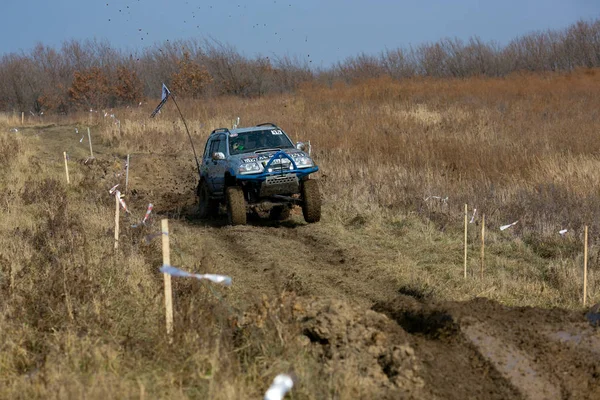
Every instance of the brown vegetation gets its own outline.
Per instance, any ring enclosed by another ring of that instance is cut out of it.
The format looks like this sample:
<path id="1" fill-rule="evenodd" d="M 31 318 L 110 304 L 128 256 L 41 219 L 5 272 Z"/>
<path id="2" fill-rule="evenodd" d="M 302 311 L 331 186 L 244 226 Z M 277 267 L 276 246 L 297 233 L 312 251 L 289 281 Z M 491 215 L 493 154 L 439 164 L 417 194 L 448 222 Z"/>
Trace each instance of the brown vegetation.
<path id="1" fill-rule="evenodd" d="M 182 59 L 177 62 L 179 68 L 178 72 L 174 73 L 171 79 L 172 85 L 172 89 L 176 91 L 177 94 L 183 97 L 199 98 L 204 93 L 206 86 L 213 80 L 207 70 L 195 62 L 191 60 L 189 52 L 185 52 Z"/>
<path id="2" fill-rule="evenodd" d="M 68 41 L 59 49 L 38 45 L 30 53 L 4 55 L 0 60 L 0 110 L 41 112 L 56 111 L 64 113 L 87 107 L 106 108 L 136 104 L 143 97 L 155 98 L 159 95 L 161 84 L 165 83 L 181 96 L 194 98 L 227 95 L 258 97 L 269 94 L 295 91 L 301 85 L 308 82 L 318 82 L 330 85 L 341 82 L 348 83 L 369 79 L 387 77 L 397 80 L 417 77 L 454 78 L 479 77 L 504 77 L 516 72 L 571 72 L 578 68 L 600 67 L 600 20 L 578 22 L 562 30 L 535 32 L 516 38 L 504 47 L 475 37 L 465 41 L 449 38 L 408 48 L 391 49 L 377 54 L 360 54 L 325 68 L 311 68 L 308 60 L 290 57 L 246 57 L 231 46 L 215 41 L 184 40 L 164 43 L 134 53 L 118 51 L 105 42 L 94 41 L 80 42 Z M 90 78 L 99 78 L 92 89 Z M 91 99 L 93 89 L 97 89 L 97 94 Z M 73 101 L 68 103 L 69 93 Z"/>

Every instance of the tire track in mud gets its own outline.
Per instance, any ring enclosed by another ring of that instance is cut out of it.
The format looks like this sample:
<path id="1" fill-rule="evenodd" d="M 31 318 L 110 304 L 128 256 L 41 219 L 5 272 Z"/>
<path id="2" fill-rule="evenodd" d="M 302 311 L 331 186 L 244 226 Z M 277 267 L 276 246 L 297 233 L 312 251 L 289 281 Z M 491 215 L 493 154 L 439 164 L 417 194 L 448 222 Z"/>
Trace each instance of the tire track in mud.
<path id="1" fill-rule="evenodd" d="M 283 290 L 294 291 L 302 295 L 327 296 L 346 299 L 355 303 L 370 305 L 377 301 L 389 300 L 397 294 L 398 285 L 395 278 L 388 272 L 378 269 L 374 262 L 376 258 L 370 256 L 362 250 L 337 240 L 325 228 L 315 225 L 305 225 L 294 222 L 272 226 L 252 226 L 215 228 L 201 235 L 210 235 L 215 246 L 230 255 L 234 264 L 230 273 L 252 283 L 248 290 L 271 294 Z M 248 275 L 262 275 L 262 277 L 248 277 Z"/>
<path id="2" fill-rule="evenodd" d="M 433 393 L 442 398 L 459 398 L 592 399 L 600 398 L 600 347 L 599 332 L 587 323 L 582 313 L 560 309 L 518 308 L 505 307 L 493 301 L 481 298 L 465 302 L 447 303 L 423 302 L 401 295 L 395 301 L 375 305 L 374 309 L 389 316 L 410 334 L 409 341 L 424 366 L 422 377 L 431 385 Z"/>
<path id="3" fill-rule="evenodd" d="M 462 331 L 465 336 L 470 342 L 474 344 L 480 354 L 487 359 L 504 378 L 518 388 L 525 397 L 533 400 L 556 399 L 561 397 L 561 391 L 550 381 L 549 377 L 543 375 L 536 367 L 534 361 L 529 358 L 526 354 L 518 350 L 514 345 L 505 342 L 489 333 L 489 328 L 482 324 L 476 324 L 465 327 Z"/>

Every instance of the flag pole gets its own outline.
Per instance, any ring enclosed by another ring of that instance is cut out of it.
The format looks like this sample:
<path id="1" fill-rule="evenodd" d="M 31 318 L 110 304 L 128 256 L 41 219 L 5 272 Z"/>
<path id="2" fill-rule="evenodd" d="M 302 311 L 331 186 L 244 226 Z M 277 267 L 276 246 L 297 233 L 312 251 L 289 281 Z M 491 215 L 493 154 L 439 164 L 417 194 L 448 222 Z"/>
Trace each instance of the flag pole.
<path id="1" fill-rule="evenodd" d="M 168 100 L 170 98 L 172 98 L 183 122 L 189 139 L 191 144 L 194 156 L 196 163 L 199 176 L 201 175 L 200 166 L 194 144 L 191 137 L 186 121 L 175 99 L 175 97 L 166 86 L 163 82 L 163 97 L 161 101 L 157 107 L 151 115 L 151 119 L 156 115 Z"/>
<path id="2" fill-rule="evenodd" d="M 200 166 L 197 156 L 197 155 L 188 127 L 184 117 L 175 99 L 175 96 L 171 94 L 169 97 L 171 97 L 180 115 L 182 120 L 192 147 L 192 148 L 196 163 L 199 176 L 201 175 Z"/>

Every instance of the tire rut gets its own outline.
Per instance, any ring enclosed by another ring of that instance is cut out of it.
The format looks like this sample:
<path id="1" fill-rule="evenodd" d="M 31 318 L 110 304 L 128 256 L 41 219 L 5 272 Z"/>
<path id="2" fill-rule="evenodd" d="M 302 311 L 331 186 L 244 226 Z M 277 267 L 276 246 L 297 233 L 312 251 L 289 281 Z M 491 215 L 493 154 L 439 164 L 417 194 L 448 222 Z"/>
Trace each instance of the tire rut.
<path id="1" fill-rule="evenodd" d="M 339 242 L 331 237 L 326 227 L 311 225 L 300 225 L 292 228 L 251 226 L 211 228 L 201 235 L 210 235 L 216 251 L 226 253 L 230 259 L 229 266 L 231 274 L 243 277 L 244 281 L 251 284 L 247 291 L 258 290 L 264 293 L 272 293 L 283 290 L 294 291 L 304 295 L 334 296 L 369 305 L 377 301 L 383 301 L 396 295 L 398 286 L 393 276 L 374 265 L 374 259 L 355 246 Z"/>

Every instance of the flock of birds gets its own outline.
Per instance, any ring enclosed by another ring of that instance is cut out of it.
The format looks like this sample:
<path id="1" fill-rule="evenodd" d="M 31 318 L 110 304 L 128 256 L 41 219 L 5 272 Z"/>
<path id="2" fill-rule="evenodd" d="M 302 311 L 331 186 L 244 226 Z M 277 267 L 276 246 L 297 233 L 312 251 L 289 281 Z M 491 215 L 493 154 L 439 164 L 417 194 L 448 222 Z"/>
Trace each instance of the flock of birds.
<path id="1" fill-rule="evenodd" d="M 126 26 L 137 22 L 138 26 L 135 28 L 135 33 L 141 41 L 150 40 L 152 36 L 160 37 L 159 41 L 169 34 L 165 34 L 164 26 L 157 27 L 156 30 L 140 27 L 141 21 L 136 21 L 137 16 L 148 14 L 141 9 L 153 6 L 141 3 L 140 0 L 136 0 L 126 5 L 107 2 L 106 7 L 110 8 L 118 16 L 112 15 L 107 21 L 112 24 L 125 22 Z M 248 16 L 248 4 L 237 4 L 237 13 L 233 13 L 229 10 L 223 8 L 228 5 L 207 5 L 193 6 L 193 10 L 183 13 L 187 17 L 180 21 L 182 25 L 187 25 L 191 23 L 195 23 L 195 28 L 201 31 L 206 28 L 199 21 L 201 16 L 205 17 L 208 13 L 210 19 L 221 18 L 225 18 L 237 20 L 239 24 L 244 24 L 245 20 Z M 252 23 L 251 28 L 258 31 L 263 29 L 263 32 L 257 33 L 256 37 L 265 38 L 266 45 L 273 42 L 282 42 L 285 38 L 285 34 L 275 30 L 266 22 Z M 290 28 L 290 34 L 298 37 L 298 33 L 295 28 Z M 287 2 L 287 7 L 285 7 L 286 4 L 280 2 L 281 7 L 292 8 L 292 4 Z M 308 43 L 309 38 L 307 34 L 303 34 L 304 43 Z M 201 32 L 202 35 L 211 36 L 211 32 Z M 309 63 L 313 63 L 308 53 L 306 57 Z M 186 1 L 186 6 L 191 7 L 190 2 Z M 270 35 L 274 36 L 274 40 L 269 38 Z M 198 32 L 192 32 L 191 36 Z M 272 1 L 276 5 L 277 1 Z"/>

